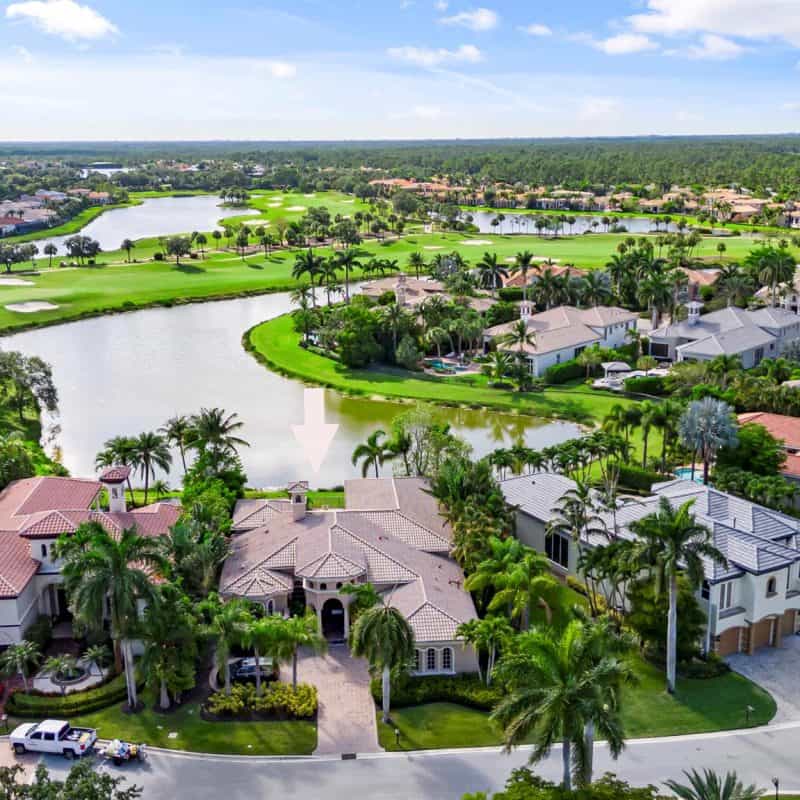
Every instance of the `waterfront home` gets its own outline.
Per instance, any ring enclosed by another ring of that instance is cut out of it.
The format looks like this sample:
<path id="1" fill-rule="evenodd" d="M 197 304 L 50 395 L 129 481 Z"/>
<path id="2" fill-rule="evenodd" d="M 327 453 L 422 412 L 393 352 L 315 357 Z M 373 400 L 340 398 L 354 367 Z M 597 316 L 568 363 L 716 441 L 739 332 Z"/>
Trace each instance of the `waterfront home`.
<path id="1" fill-rule="evenodd" d="M 696 520 L 711 532 L 714 546 L 726 557 L 726 565 L 704 559 L 704 579 L 696 596 L 708 620 L 701 649 L 724 656 L 739 653 L 751 654 L 765 646 L 779 647 L 785 637 L 793 635 L 800 629 L 800 520 L 691 481 L 673 480 L 654 485 L 651 496 L 620 505 L 615 514 L 603 512 L 599 515 L 601 532 L 583 533 L 577 543 L 572 537 L 548 530 L 548 524 L 556 518 L 560 499 L 577 485 L 565 476 L 549 473 L 537 473 L 503 480 L 501 487 L 507 502 L 517 509 L 517 536 L 526 544 L 547 555 L 554 573 L 565 580 L 568 575 L 580 576 L 578 565 L 580 549 L 605 545 L 612 538 L 633 538 L 630 523 L 658 511 L 660 499 L 665 496 L 674 508 L 693 499 L 692 512 Z"/>
<path id="2" fill-rule="evenodd" d="M 172 503 L 157 503 L 129 511 L 126 507 L 124 485 L 129 473 L 127 466 L 107 469 L 97 480 L 56 477 L 33 477 L 12 482 L 0 494 L 0 647 L 22 640 L 27 628 L 42 614 L 50 616 L 54 622 L 70 623 L 71 617 L 62 583 L 60 564 L 52 558 L 52 547 L 61 534 L 73 534 L 82 523 L 97 522 L 113 534 L 134 526 L 141 535 L 157 536 L 167 533 L 181 515 L 180 507 Z M 108 498 L 108 508 L 100 507 L 100 495 L 105 488 Z"/>
<path id="3" fill-rule="evenodd" d="M 549 367 L 577 358 L 583 350 L 594 345 L 607 349 L 614 349 L 626 344 L 628 332 L 636 329 L 638 314 L 621 308 L 601 306 L 583 309 L 570 306 L 562 306 L 534 315 L 532 304 L 523 302 L 521 306 L 521 318 L 532 335 L 533 341 L 521 347 L 531 375 L 538 377 Z M 484 342 L 487 349 L 493 347 L 518 355 L 521 348 L 517 345 L 505 344 L 504 339 L 518 322 L 513 321 L 488 328 L 484 333 Z"/>
<path id="4" fill-rule="evenodd" d="M 775 300 L 777 307 L 795 314 L 800 314 L 800 270 L 797 270 L 791 283 L 785 283 L 779 284 L 776 288 L 776 295 Z M 771 305 L 773 301 L 773 291 L 771 287 L 767 286 L 761 288 L 754 294 L 755 298 L 766 304 Z"/>
<path id="5" fill-rule="evenodd" d="M 456 299 L 447 291 L 443 282 L 427 278 L 418 279 L 401 274 L 363 283 L 361 287 L 362 294 L 376 301 L 387 293 L 392 292 L 398 305 L 408 310 L 418 311 L 420 306 L 427 300 L 435 296 L 439 296 L 448 302 Z M 467 305 L 482 314 L 498 301 L 487 296 L 479 295 L 464 298 Z"/>
<path id="6" fill-rule="evenodd" d="M 317 615 L 321 632 L 332 642 L 346 641 L 350 627 L 350 607 L 354 595 L 341 592 L 346 586 L 371 583 L 387 603 L 401 611 L 413 628 L 416 644 L 416 674 L 452 674 L 478 671 L 475 650 L 464 647 L 456 632 L 459 625 L 477 617 L 471 595 L 463 588 L 464 574 L 450 556 L 452 534 L 423 480 L 415 478 L 354 479 L 345 482 L 345 510 L 307 508 L 307 483 L 290 483 L 288 500 L 239 500 L 234 511 L 232 550 L 223 568 L 220 586 L 221 596 L 245 598 L 262 604 L 267 613 L 283 613 L 306 606 Z"/>
<path id="7" fill-rule="evenodd" d="M 675 361 L 709 361 L 721 355 L 739 356 L 744 368 L 752 368 L 765 358 L 777 358 L 790 342 L 800 339 L 800 320 L 797 315 L 779 308 L 764 308 L 753 311 L 730 307 L 701 316 L 702 303 L 693 301 L 687 304 L 688 316 L 686 320 L 667 324 L 650 332 L 650 354 L 659 359 Z"/>

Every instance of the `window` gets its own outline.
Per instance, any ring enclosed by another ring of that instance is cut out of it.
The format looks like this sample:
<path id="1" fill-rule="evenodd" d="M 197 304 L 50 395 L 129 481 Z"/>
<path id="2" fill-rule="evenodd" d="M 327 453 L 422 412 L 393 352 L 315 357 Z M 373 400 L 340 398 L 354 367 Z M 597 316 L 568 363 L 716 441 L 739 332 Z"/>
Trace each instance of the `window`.
<path id="1" fill-rule="evenodd" d="M 730 608 L 733 606 L 733 583 L 731 582 L 721 584 L 720 589 L 720 601 L 719 606 L 722 611 Z"/>
<path id="2" fill-rule="evenodd" d="M 437 660 L 436 655 L 436 650 L 432 648 L 429 648 L 426 653 L 426 671 L 433 672 L 431 671 L 436 671 Z"/>
<path id="3" fill-rule="evenodd" d="M 421 669 L 421 653 L 419 649 L 415 649 L 414 662 L 414 671 L 418 673 Z"/>
<path id="4" fill-rule="evenodd" d="M 47 559 L 47 545 L 42 543 L 41 548 L 41 555 L 43 559 Z"/>
<path id="5" fill-rule="evenodd" d="M 55 741 L 55 734 L 51 732 L 48 732 L 44 734 L 44 740 L 47 741 Z"/>
<path id="6" fill-rule="evenodd" d="M 321 583 L 319 588 L 321 589 L 319 590 L 327 590 L 327 583 Z"/>
<path id="7" fill-rule="evenodd" d="M 336 587 L 337 589 L 341 589 L 343 585 L 343 583 L 341 582 L 337 582 Z"/>
<path id="8" fill-rule="evenodd" d="M 710 586 L 707 580 L 703 580 L 701 588 L 701 596 L 703 600 L 708 600 L 710 596 Z"/>
<path id="9" fill-rule="evenodd" d="M 565 568 L 569 567 L 569 540 L 564 536 L 557 533 L 547 534 L 545 541 L 545 549 L 547 557 L 555 563 Z"/>
<path id="10" fill-rule="evenodd" d="M 266 610 L 267 614 L 273 614 L 275 606 L 274 605 L 274 601 L 271 599 L 267 601 L 266 606 Z"/>
<path id="11" fill-rule="evenodd" d="M 771 577 L 767 583 L 767 597 L 773 596 L 777 594 L 777 583 L 775 577 Z"/>
<path id="12" fill-rule="evenodd" d="M 451 648 L 447 647 L 442 650 L 442 662 L 441 666 L 443 671 L 452 671 L 453 667 L 453 653 Z"/>

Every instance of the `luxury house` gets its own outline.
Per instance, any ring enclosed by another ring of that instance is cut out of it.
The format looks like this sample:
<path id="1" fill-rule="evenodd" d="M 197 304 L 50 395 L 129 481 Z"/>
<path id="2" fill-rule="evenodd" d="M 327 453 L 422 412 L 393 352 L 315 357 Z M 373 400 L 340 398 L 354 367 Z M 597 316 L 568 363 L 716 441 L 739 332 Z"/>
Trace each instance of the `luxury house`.
<path id="1" fill-rule="evenodd" d="M 534 315 L 532 304 L 523 302 L 521 306 L 521 318 L 533 335 L 533 342 L 522 347 L 532 375 L 541 376 L 547 368 L 576 358 L 583 350 L 594 345 L 609 349 L 617 348 L 627 343 L 628 331 L 636 330 L 638 317 L 636 313 L 616 307 L 598 307 L 582 309 L 570 306 L 562 306 Z M 492 346 L 509 352 L 518 353 L 520 347 L 503 343 L 503 338 L 510 333 L 517 323 L 513 321 L 488 328 L 484 333 L 484 342 L 487 349 Z"/>
<path id="2" fill-rule="evenodd" d="M 180 516 L 181 508 L 173 503 L 157 503 L 129 512 L 126 507 L 124 488 L 129 472 L 128 467 L 115 467 L 105 471 L 97 481 L 58 477 L 34 477 L 13 482 L 0 493 L 0 637 L 0 647 L 22 640 L 26 630 L 42 613 L 57 621 L 68 621 L 70 617 L 63 589 L 59 563 L 52 558 L 52 546 L 61 534 L 72 534 L 83 523 L 96 521 L 113 534 L 134 526 L 142 535 L 157 536 L 167 532 Z M 101 508 L 99 500 L 103 488 L 108 492 L 109 508 Z"/>
<path id="3" fill-rule="evenodd" d="M 705 578 L 697 597 L 707 617 L 707 626 L 703 650 L 724 656 L 740 652 L 750 654 L 764 646 L 779 647 L 784 637 L 795 634 L 800 627 L 800 520 L 690 481 L 674 480 L 654 485 L 652 496 L 621 504 L 613 516 L 610 512 L 600 514 L 601 526 L 608 533 L 592 533 L 576 542 L 571 538 L 548 530 L 548 524 L 556 517 L 559 500 L 576 485 L 570 478 L 551 473 L 539 473 L 509 479 L 501 483 L 506 500 L 517 508 L 517 534 L 523 542 L 548 555 L 555 575 L 577 575 L 579 550 L 607 543 L 611 537 L 632 538 L 630 523 L 657 511 L 660 499 L 665 496 L 675 508 L 692 499 L 695 518 L 712 532 L 714 544 L 726 558 L 726 564 L 705 560 Z"/>
<path id="4" fill-rule="evenodd" d="M 700 314 L 702 303 L 693 301 L 687 304 L 688 318 L 684 321 L 669 324 L 653 330 L 650 335 L 650 354 L 657 358 L 675 361 L 707 361 L 721 355 L 731 355 L 740 357 L 744 368 L 752 368 L 765 358 L 777 358 L 789 343 L 800 339 L 800 319 L 797 314 L 778 308 L 763 308 L 753 311 L 730 307 L 704 315 Z"/>
<path id="5" fill-rule="evenodd" d="M 410 623 L 417 641 L 416 672 L 420 674 L 451 674 L 477 671 L 476 653 L 469 647 L 465 648 L 455 632 L 461 623 L 477 618 L 471 595 L 463 587 L 464 575 L 450 556 L 451 534 L 424 482 L 417 478 L 355 479 L 345 482 L 345 510 L 309 510 L 307 504 L 308 485 L 303 481 L 289 485 L 289 500 L 239 500 L 234 512 L 232 552 L 224 564 L 219 590 L 223 597 L 242 597 L 262 604 L 268 613 L 287 613 L 291 606 L 305 606 L 316 612 L 322 633 L 332 642 L 345 641 L 349 632 L 352 595 L 341 592 L 345 586 L 371 583 L 389 604 L 400 610 Z"/>
<path id="6" fill-rule="evenodd" d="M 408 310 L 418 311 L 420 306 L 428 299 L 437 296 L 448 302 L 454 299 L 447 291 L 443 282 L 432 279 L 418 279 L 402 274 L 379 279 L 362 284 L 361 293 L 375 301 L 388 292 L 393 292 L 398 305 Z M 470 308 L 483 313 L 498 301 L 486 296 L 473 296 L 465 299 Z"/>

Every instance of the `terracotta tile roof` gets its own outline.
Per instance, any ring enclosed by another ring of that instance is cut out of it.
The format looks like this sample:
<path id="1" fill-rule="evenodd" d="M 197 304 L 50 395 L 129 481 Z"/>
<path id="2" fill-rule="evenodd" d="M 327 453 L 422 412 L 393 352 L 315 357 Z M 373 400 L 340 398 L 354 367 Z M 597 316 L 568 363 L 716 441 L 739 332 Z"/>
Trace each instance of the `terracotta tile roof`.
<path id="1" fill-rule="evenodd" d="M 782 470 L 783 474 L 797 478 L 800 478 L 800 454 L 796 454 L 788 453 L 786 459 L 786 461 L 783 466 Z"/>
<path id="2" fill-rule="evenodd" d="M 738 420 L 741 425 L 752 423 L 763 425 L 772 436 L 781 441 L 788 447 L 794 449 L 800 449 L 800 418 L 785 415 L 763 412 L 746 412 L 738 415 Z"/>
<path id="3" fill-rule="evenodd" d="M 100 474 L 99 479 L 101 483 L 121 483 L 127 480 L 131 472 L 131 468 L 128 466 L 114 466 L 106 469 Z"/>
<path id="4" fill-rule="evenodd" d="M 2 533 L 0 537 L 0 598 L 9 599 L 17 597 L 24 589 L 36 573 L 39 567 L 39 562 L 32 558 L 30 552 L 30 546 L 27 541 L 12 533 Z"/>

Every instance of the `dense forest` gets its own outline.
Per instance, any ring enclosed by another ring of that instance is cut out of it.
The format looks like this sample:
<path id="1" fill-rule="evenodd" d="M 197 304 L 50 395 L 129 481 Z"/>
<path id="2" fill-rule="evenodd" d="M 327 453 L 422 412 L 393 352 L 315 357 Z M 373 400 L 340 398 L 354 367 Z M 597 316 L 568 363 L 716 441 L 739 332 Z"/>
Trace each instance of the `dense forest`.
<path id="1" fill-rule="evenodd" d="M 634 184 L 693 184 L 716 185 L 738 183 L 756 191 L 768 187 L 787 194 L 800 187 L 800 135 L 789 135 L 589 139 L 486 140 L 463 141 L 258 143 L 254 142 L 94 143 L 0 143 L 0 158 L 63 159 L 69 165 L 82 166 L 97 159 L 132 165 L 154 160 L 223 161 L 262 165 L 266 169 L 265 180 L 279 178 L 285 186 L 306 181 L 314 174 L 326 174 L 328 182 L 357 179 L 364 167 L 387 175 L 425 179 L 441 174 L 466 183 L 485 181 L 539 185 L 561 184 L 573 188 Z M 196 173 L 184 181 L 203 184 L 204 175 Z"/>

